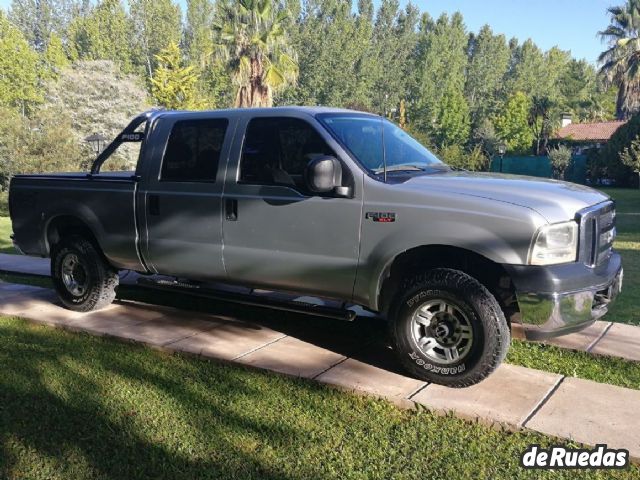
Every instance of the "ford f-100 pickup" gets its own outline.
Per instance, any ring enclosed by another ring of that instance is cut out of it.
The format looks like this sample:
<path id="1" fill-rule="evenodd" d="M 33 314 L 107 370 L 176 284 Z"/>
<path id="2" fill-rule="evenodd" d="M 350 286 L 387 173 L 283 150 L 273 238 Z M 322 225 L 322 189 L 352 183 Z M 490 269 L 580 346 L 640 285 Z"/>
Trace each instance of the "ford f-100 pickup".
<path id="1" fill-rule="evenodd" d="M 337 302 L 346 311 L 356 304 L 388 319 L 392 347 L 409 373 L 432 382 L 457 387 L 473 385 L 487 376 L 504 360 L 515 325 L 530 339 L 542 339 L 583 329 L 605 313 L 622 286 L 621 258 L 612 248 L 616 233 L 614 201 L 595 189 L 559 181 L 488 173 L 473 173 L 449 168 L 402 129 L 383 118 L 371 114 L 328 108 L 289 107 L 192 112 L 153 111 L 138 115 L 96 159 L 89 173 L 18 175 L 11 180 L 9 201 L 16 248 L 28 255 L 51 257 L 51 274 L 62 304 L 73 310 L 88 311 L 101 308 L 113 301 L 121 270 L 170 276 L 195 285 L 218 282 L 306 295 Z M 124 142 L 141 142 L 138 166 L 132 172 L 101 172 L 103 165 Z"/>

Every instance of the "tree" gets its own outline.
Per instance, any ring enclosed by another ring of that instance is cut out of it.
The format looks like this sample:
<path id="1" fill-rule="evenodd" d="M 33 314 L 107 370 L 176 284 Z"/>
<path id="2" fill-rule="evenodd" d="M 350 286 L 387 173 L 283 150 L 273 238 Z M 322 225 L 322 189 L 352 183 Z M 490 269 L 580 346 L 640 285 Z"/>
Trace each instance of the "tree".
<path id="1" fill-rule="evenodd" d="M 187 0 L 186 24 L 184 33 L 185 49 L 188 58 L 191 64 L 202 70 L 206 69 L 211 62 L 214 51 L 213 24 L 214 20 L 214 6 L 212 0 Z"/>
<path id="2" fill-rule="evenodd" d="M 415 48 L 417 40 L 416 30 L 418 19 L 418 9 L 409 3 L 404 11 L 399 11 L 399 0 L 383 0 L 380 4 L 372 31 L 371 54 L 367 56 L 367 70 L 372 72 L 371 95 L 364 89 L 365 96 L 373 99 L 373 110 L 388 114 L 392 108 L 398 108 L 401 100 L 407 97 L 408 81 L 410 77 L 410 70 L 408 61 Z M 366 22 L 366 17 L 361 20 Z"/>
<path id="3" fill-rule="evenodd" d="M 56 78 L 62 69 L 69 65 L 69 60 L 65 52 L 61 38 L 57 34 L 52 33 L 47 43 L 46 49 L 43 55 L 44 69 L 48 77 Z"/>
<path id="4" fill-rule="evenodd" d="M 534 155 L 541 155 L 546 148 L 549 138 L 553 131 L 555 124 L 553 114 L 552 115 L 554 104 L 548 97 L 534 97 L 531 101 L 531 106 L 529 116 L 529 124 L 531 128 L 535 142 Z"/>
<path id="5" fill-rule="evenodd" d="M 473 131 L 472 140 L 475 145 L 480 147 L 487 157 L 492 157 L 498 151 L 498 147 L 500 140 L 497 135 L 492 121 L 488 118 L 483 118 L 480 124 Z"/>
<path id="6" fill-rule="evenodd" d="M 71 125 L 66 134 L 83 147 L 87 161 L 92 157 L 93 153 L 83 138 L 94 133 L 100 133 L 110 138 L 115 137 L 134 116 L 149 108 L 146 91 L 139 78 L 122 73 L 117 64 L 111 61 L 79 61 L 63 71 L 58 80 L 49 82 L 46 87 L 46 101 L 42 107 L 43 111 L 52 111 L 73 112 Z M 107 166 L 129 167 L 135 163 L 140 144 L 127 144 L 119 149 L 113 163 L 111 160 Z"/>
<path id="7" fill-rule="evenodd" d="M 22 31 L 25 37 L 32 47 L 42 53 L 45 49 L 47 40 L 56 29 L 56 7 L 53 0 L 13 0 L 11 6 L 9 13 L 10 18 L 15 25 Z"/>
<path id="8" fill-rule="evenodd" d="M 371 97 L 374 68 L 373 46 L 371 42 L 373 3 L 367 0 L 358 1 L 359 11 L 357 16 L 352 15 L 350 2 L 342 0 L 303 0 L 302 10 L 292 37 L 292 44 L 298 55 L 299 74 L 298 87 L 293 91 L 288 91 L 287 102 L 315 105 L 347 106 L 365 110 L 371 108 Z"/>
<path id="9" fill-rule="evenodd" d="M 127 14 L 121 0 L 101 0 L 87 15 L 75 17 L 69 28 L 69 38 L 73 57 L 82 60 L 110 60 L 116 62 L 122 70 L 128 72 L 132 71 L 132 42 L 131 38 L 132 23 Z"/>
<path id="10" fill-rule="evenodd" d="M 183 66 L 180 50 L 176 43 L 171 43 L 168 47 L 162 50 L 156 57 L 158 66 L 154 78 L 151 79 L 151 93 L 158 103 L 166 108 L 174 110 L 189 109 L 196 109 L 204 107 L 202 102 L 197 99 L 197 88 L 198 77 L 194 66 Z"/>
<path id="11" fill-rule="evenodd" d="M 156 65 L 156 56 L 171 43 L 179 43 L 182 29 L 182 15 L 179 7 L 170 0 L 129 0 L 130 13 L 135 33 L 134 44 L 137 55 L 136 61 L 138 65 L 145 67 L 148 77 L 153 78 Z"/>
<path id="12" fill-rule="evenodd" d="M 42 100 L 39 84 L 40 70 L 40 60 L 38 55 L 31 47 L 20 30 L 9 21 L 2 11 L 0 11 L 0 73 L 0 105 L 12 107 L 21 109 L 24 116 L 32 105 Z"/>
<path id="13" fill-rule="evenodd" d="M 501 91 L 503 90 L 504 78 L 509 67 L 510 51 L 504 35 L 494 35 L 490 27 L 486 25 L 481 28 L 479 35 L 471 35 L 469 42 L 469 62 L 466 79 L 465 92 L 473 124 L 478 126 L 483 119 L 493 116 L 501 102 Z"/>
<path id="14" fill-rule="evenodd" d="M 462 145 L 468 140 L 470 129 L 469 112 L 467 104 L 462 91 L 456 89 L 450 84 L 447 89 L 441 103 L 438 107 L 437 121 L 438 129 L 436 136 L 436 140 L 439 145 Z"/>
<path id="15" fill-rule="evenodd" d="M 619 119 L 627 119 L 640 110 L 640 0 L 627 0 L 625 4 L 621 6 L 610 7 L 608 11 L 611 16 L 610 25 L 604 30 L 599 33 L 600 38 L 608 43 L 609 48 L 600 54 L 598 60 L 601 65 L 600 72 L 608 82 L 618 88 L 618 94 L 616 108 L 616 114 Z"/>
<path id="16" fill-rule="evenodd" d="M 233 82 L 236 89 L 235 106 L 242 107 L 273 106 L 273 92 L 295 82 L 298 76 L 298 67 L 283 24 L 287 20 L 288 12 L 273 0 L 220 0 L 215 25 L 220 52 L 225 60 L 229 62 L 232 73 Z"/>
<path id="17" fill-rule="evenodd" d="M 510 72 L 507 78 L 507 89 L 509 93 L 521 92 L 526 96 L 530 98 L 534 96 L 543 96 L 547 93 L 548 83 L 546 78 L 549 73 L 545 61 L 545 55 L 531 39 L 527 39 L 521 46 L 516 46 L 512 52 L 512 64 Z"/>
<path id="18" fill-rule="evenodd" d="M 441 142 L 445 139 L 460 137 L 457 133 L 451 134 L 446 131 L 453 123 L 443 121 L 451 118 L 445 111 L 452 102 L 458 111 L 453 115 L 457 118 L 456 129 L 467 110 L 466 101 L 461 96 L 464 89 L 468 39 L 461 14 L 456 13 L 450 18 L 444 13 L 434 24 L 428 16 L 424 15 L 421 24 L 417 49 L 417 64 L 418 80 L 416 88 L 418 100 L 414 117 L 418 127 L 426 132 L 437 142 Z M 453 94 L 456 98 L 450 99 Z"/>
<path id="19" fill-rule="evenodd" d="M 531 102 L 527 96 L 522 92 L 518 92 L 512 95 L 495 118 L 494 123 L 496 133 L 501 140 L 505 142 L 508 150 L 514 153 L 523 153 L 530 152 L 534 138 L 529 125 L 529 118 L 531 107 Z"/>
<path id="20" fill-rule="evenodd" d="M 0 191 L 6 188 L 12 176 L 21 173 L 39 173 L 48 172 L 71 171 L 79 169 L 82 158 L 80 144 L 69 132 L 71 128 L 71 122 L 69 112 L 60 110 L 38 109 L 33 112 L 31 118 L 21 116 L 14 110 L 0 107 L 0 116 L 3 120 L 0 125 Z"/>
<path id="21" fill-rule="evenodd" d="M 572 154 L 571 149 L 563 145 L 559 145 L 555 148 L 552 148 L 549 152 L 549 159 L 551 163 L 554 178 L 560 179 L 564 179 L 564 175 L 566 170 L 570 164 L 572 158 Z"/>
<path id="22" fill-rule="evenodd" d="M 620 155 L 623 164 L 631 169 L 638 174 L 639 184 L 640 189 L 640 134 L 631 143 L 631 144 L 623 149 Z"/>

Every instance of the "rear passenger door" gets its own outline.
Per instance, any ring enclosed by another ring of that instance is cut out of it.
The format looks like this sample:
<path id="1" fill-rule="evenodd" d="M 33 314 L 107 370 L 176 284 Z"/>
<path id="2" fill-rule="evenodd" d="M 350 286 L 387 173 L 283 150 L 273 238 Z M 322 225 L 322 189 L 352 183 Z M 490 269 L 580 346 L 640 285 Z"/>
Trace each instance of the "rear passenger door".
<path id="1" fill-rule="evenodd" d="M 354 187 L 354 198 L 314 194 L 307 189 L 304 179 L 304 170 L 309 161 L 318 155 L 329 155 L 339 158 L 335 142 L 309 119 L 284 116 L 256 117 L 238 125 L 238 132 L 244 132 L 244 138 L 234 149 L 230 159 L 224 194 L 225 216 L 223 223 L 224 253 L 225 266 L 230 280 L 252 285 L 340 298 L 351 298 L 358 260 L 362 191 L 347 164 L 343 162 L 343 175 Z"/>
<path id="2" fill-rule="evenodd" d="M 149 267 L 157 273 L 174 275 L 203 280 L 221 278 L 225 276 L 222 258 L 222 240 L 221 223 L 223 174 L 231 141 L 233 120 L 226 118 L 197 118 L 176 116 L 175 120 L 171 117 L 164 117 L 158 126 L 160 130 L 154 134 L 158 140 L 151 155 L 143 189 L 139 196 L 140 209 L 145 213 L 138 218 L 145 218 L 144 235 L 141 242 L 143 255 Z"/>

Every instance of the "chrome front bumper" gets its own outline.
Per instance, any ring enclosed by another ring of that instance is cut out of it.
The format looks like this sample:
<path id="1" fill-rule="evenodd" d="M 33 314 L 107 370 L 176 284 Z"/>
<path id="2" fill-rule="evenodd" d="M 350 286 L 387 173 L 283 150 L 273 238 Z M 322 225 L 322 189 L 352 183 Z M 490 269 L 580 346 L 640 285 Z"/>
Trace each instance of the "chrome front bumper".
<path id="1" fill-rule="evenodd" d="M 520 319 L 526 338 L 532 340 L 542 340 L 578 331 L 588 326 L 607 313 L 609 306 L 615 299 L 622 289 L 623 271 L 619 255 L 614 253 L 602 268 L 585 271 L 580 267 L 555 268 L 544 272 L 536 272 L 527 279 L 513 278 L 516 289 L 516 295 L 520 312 Z M 537 279 L 541 285 L 539 289 L 534 288 Z"/>

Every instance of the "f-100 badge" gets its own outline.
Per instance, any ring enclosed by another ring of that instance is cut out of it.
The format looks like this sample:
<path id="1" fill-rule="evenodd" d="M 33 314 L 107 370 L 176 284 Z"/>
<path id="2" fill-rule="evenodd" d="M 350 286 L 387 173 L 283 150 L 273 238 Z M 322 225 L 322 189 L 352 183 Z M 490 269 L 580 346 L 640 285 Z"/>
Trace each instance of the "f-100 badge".
<path id="1" fill-rule="evenodd" d="M 374 222 L 387 223 L 396 222 L 396 213 L 392 212 L 367 212 L 365 216 L 366 219 L 370 219 Z"/>

